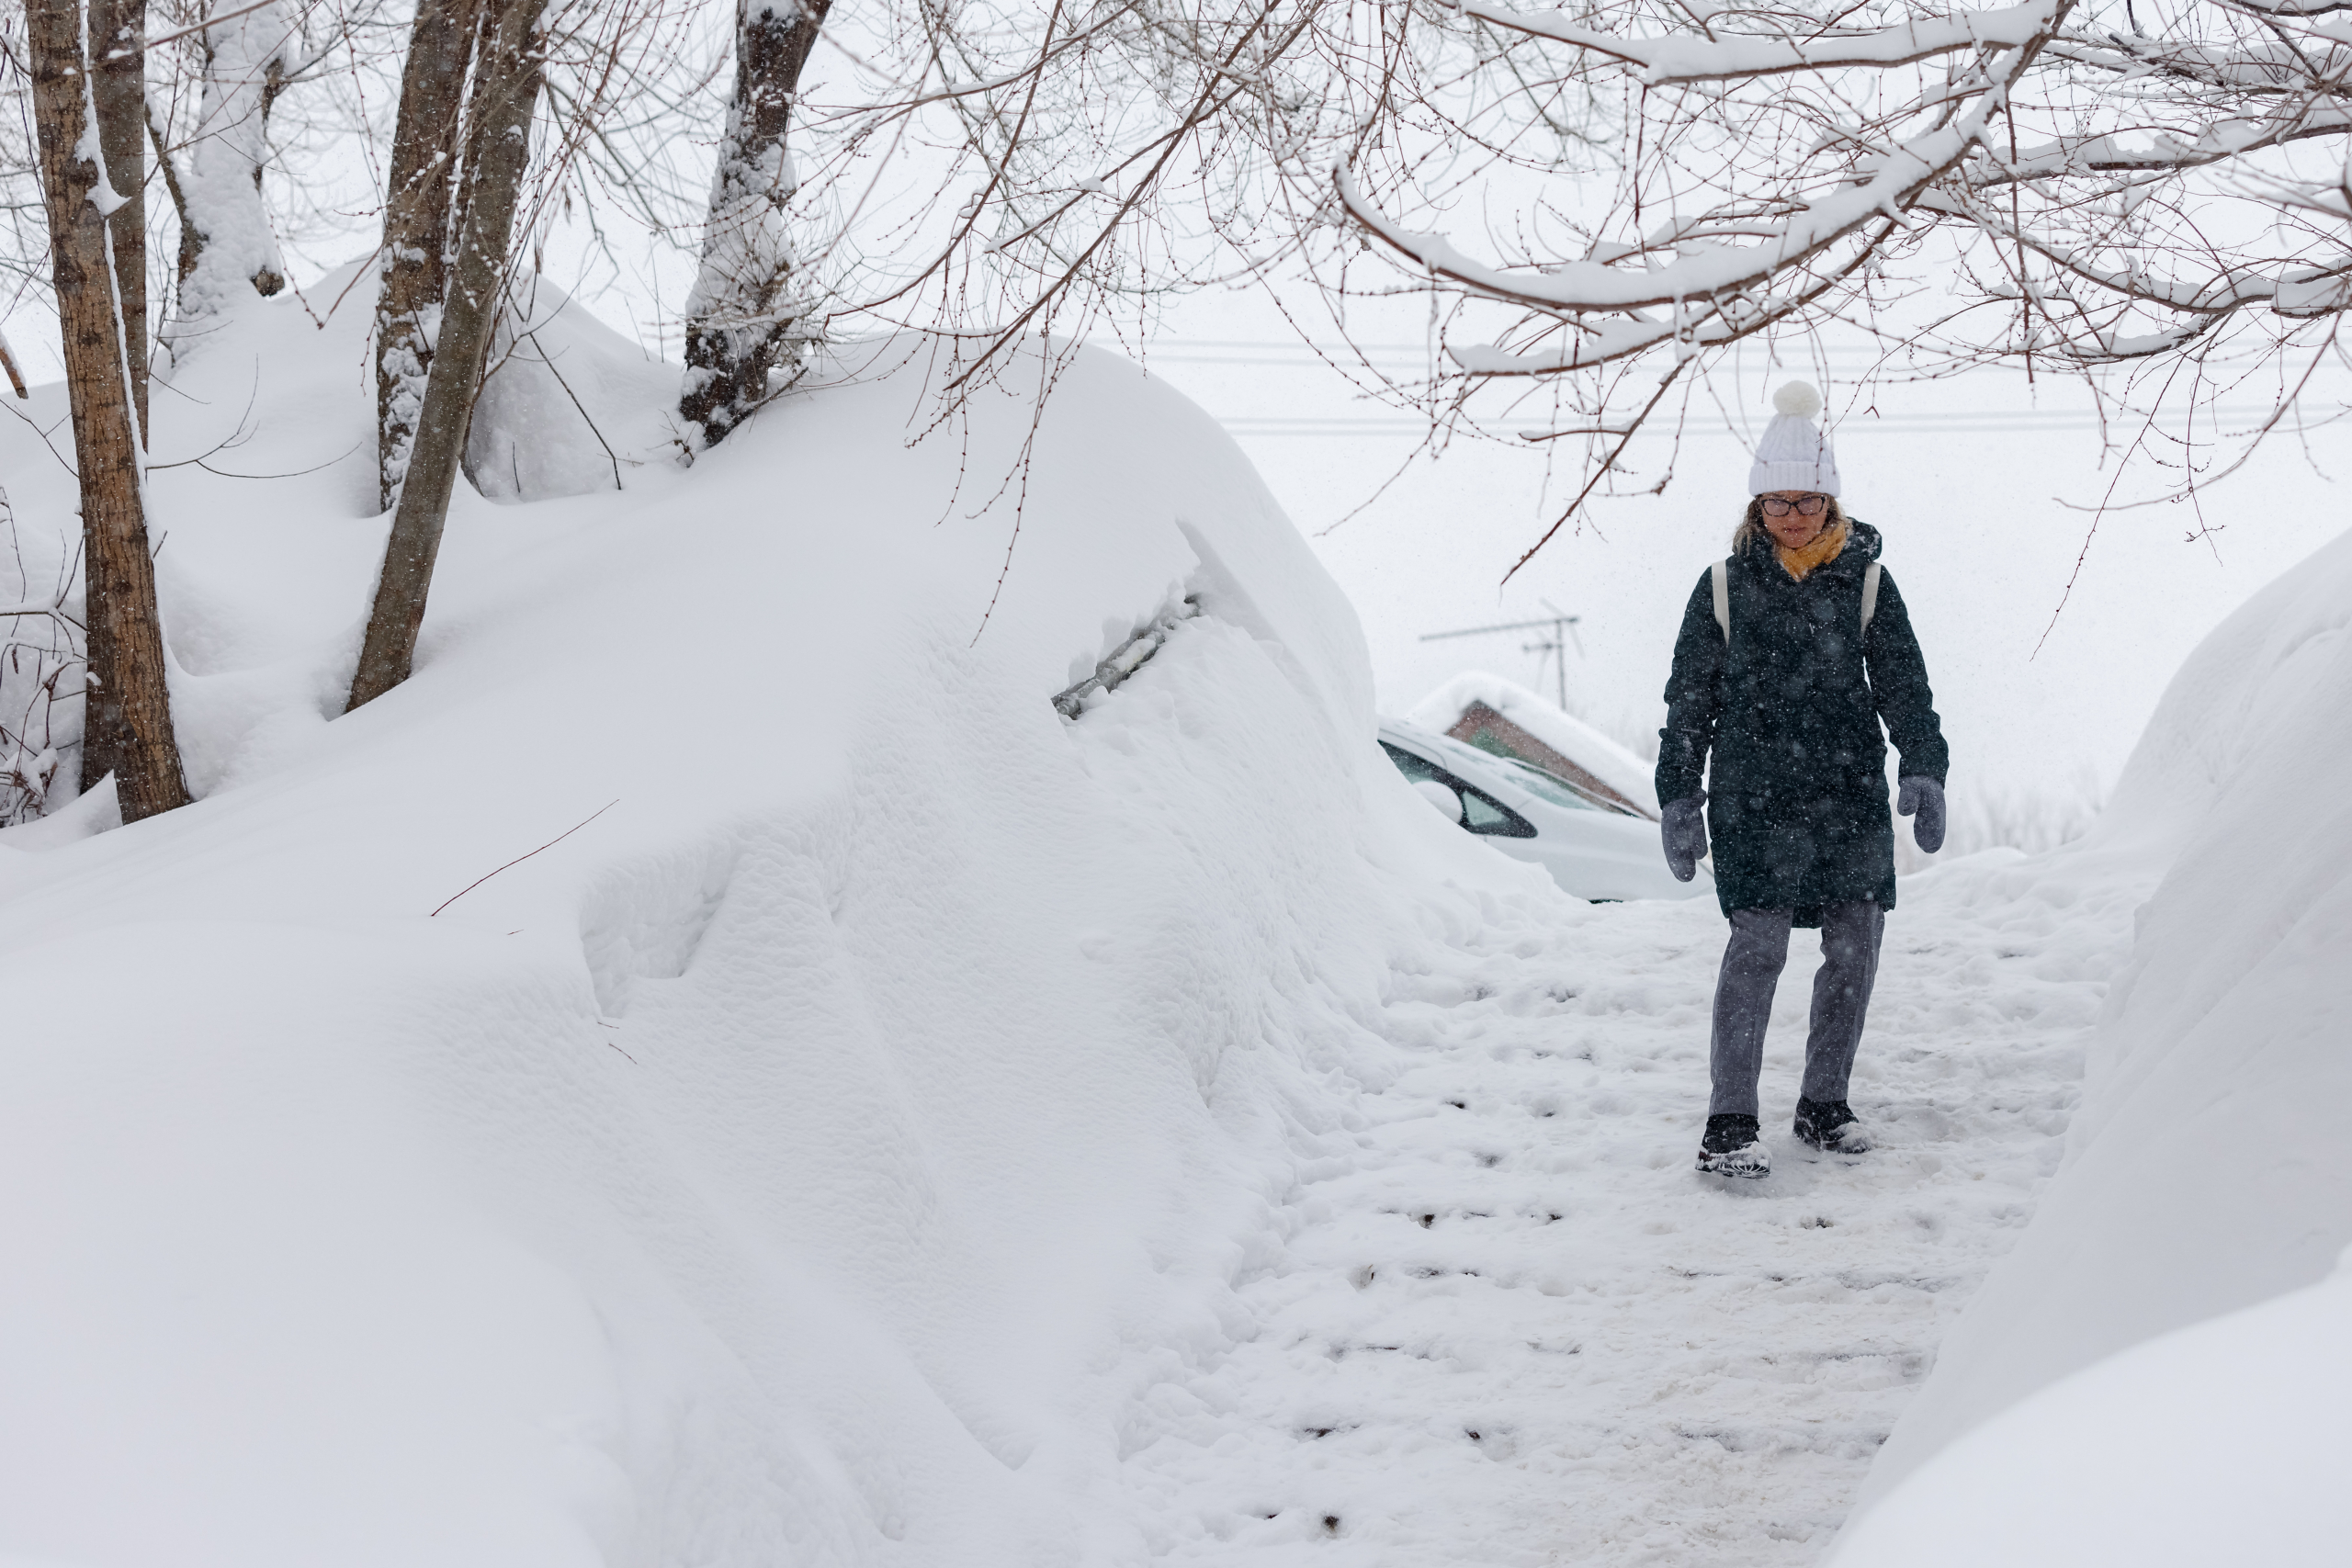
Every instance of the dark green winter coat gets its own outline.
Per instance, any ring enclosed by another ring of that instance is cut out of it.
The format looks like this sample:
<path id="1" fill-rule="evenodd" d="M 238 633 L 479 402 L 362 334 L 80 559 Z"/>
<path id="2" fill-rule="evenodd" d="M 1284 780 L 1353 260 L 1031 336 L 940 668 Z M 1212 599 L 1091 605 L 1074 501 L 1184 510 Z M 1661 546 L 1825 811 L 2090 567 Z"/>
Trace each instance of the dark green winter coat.
<path id="1" fill-rule="evenodd" d="M 1715 619 L 1711 573 L 1702 573 L 1686 609 L 1665 694 L 1668 709 L 1655 780 L 1661 804 L 1698 796 L 1704 783 L 1717 889 L 1723 909 L 1792 908 L 1800 925 L 1817 926 L 1824 903 L 1870 899 L 1889 909 L 1895 905 L 1892 822 L 1884 765 L 1887 734 L 1899 750 L 1901 775 L 1946 779 L 1948 757 L 1919 647 L 1892 574 L 1883 571 L 1868 634 L 1860 636 L 1864 570 L 1882 552 L 1881 536 L 1867 525 L 1849 521 L 1850 536 L 1838 557 L 1796 581 L 1781 565 L 1768 536 L 1729 561 L 1729 647 Z"/>

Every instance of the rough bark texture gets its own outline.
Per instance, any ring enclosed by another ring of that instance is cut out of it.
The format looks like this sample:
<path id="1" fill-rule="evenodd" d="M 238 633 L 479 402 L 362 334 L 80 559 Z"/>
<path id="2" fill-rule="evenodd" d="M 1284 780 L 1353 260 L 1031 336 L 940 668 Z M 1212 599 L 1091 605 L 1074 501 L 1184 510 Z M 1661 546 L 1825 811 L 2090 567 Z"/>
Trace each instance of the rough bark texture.
<path id="1" fill-rule="evenodd" d="M 734 95 L 720 147 L 700 266 L 687 303 L 686 372 L 680 401 L 681 415 L 706 446 L 718 443 L 766 399 L 768 379 L 791 321 L 786 293 L 796 265 L 786 224 L 786 207 L 796 186 L 786 137 L 799 75 L 829 10 L 831 0 L 738 0 L 738 67 Z"/>
<path id="2" fill-rule="evenodd" d="M 121 315 L 108 260 L 106 217 L 92 200 L 100 172 L 84 146 L 90 111 L 78 0 L 30 0 L 26 8 L 41 167 L 82 502 L 88 669 L 95 679 L 85 706 L 83 776 L 85 788 L 115 773 L 123 818 L 128 822 L 186 804 L 189 799 L 173 730 L 141 486 L 140 454 Z"/>
<path id="3" fill-rule="evenodd" d="M 513 224 L 529 155 L 529 130 L 543 73 L 545 39 L 540 25 L 546 0 L 491 0 L 497 6 L 477 64 L 469 108 L 472 151 L 461 194 L 463 216 L 413 442 L 347 708 L 355 709 L 407 679 L 472 406 L 502 299 Z"/>
<path id="4" fill-rule="evenodd" d="M 421 0 L 404 67 L 390 167 L 376 328 L 379 505 L 389 510 L 401 491 L 424 400 L 445 292 L 452 197 L 466 76 L 483 8 L 482 0 Z"/>
<path id="5" fill-rule="evenodd" d="M 125 200 L 109 220 L 113 262 L 127 341 L 132 398 L 142 446 L 147 437 L 149 344 L 146 282 L 144 123 L 144 0 L 89 0 L 88 38 L 96 69 L 92 83 L 100 143 L 110 186 Z"/>

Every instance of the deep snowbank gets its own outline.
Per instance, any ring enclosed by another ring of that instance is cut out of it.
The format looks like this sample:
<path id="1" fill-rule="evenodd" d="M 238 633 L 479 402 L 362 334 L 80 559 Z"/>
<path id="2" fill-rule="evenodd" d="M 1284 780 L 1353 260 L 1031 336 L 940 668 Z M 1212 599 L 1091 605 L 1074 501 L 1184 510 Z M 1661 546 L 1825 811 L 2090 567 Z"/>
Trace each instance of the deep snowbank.
<path id="1" fill-rule="evenodd" d="M 2256 597 L 2209 638 L 2174 681 L 2097 831 L 2058 858 L 2163 870 L 2141 912 L 2132 960 L 2109 996 L 2064 1166 L 2015 1252 L 2000 1264 L 1945 1342 L 1933 1375 L 1883 1450 L 1863 1503 L 1884 1501 L 1849 1534 L 1839 1563 L 2133 1562 L 2184 1564 L 2262 1557 L 2258 1542 L 2342 1543 L 2341 1486 L 2281 1491 L 2280 1477 L 2308 1472 L 2316 1454 L 2337 1476 L 2352 1469 L 2352 1443 L 2340 1418 L 2346 1379 L 2342 1281 L 2261 1307 L 2328 1275 L 2352 1235 L 2352 1164 L 2344 1137 L 2352 1072 L 2345 1043 L 2352 1004 L 2352 802 L 2344 795 L 2352 676 L 2352 538 L 2345 536 Z M 2216 1535 L 2269 1511 L 2259 1536 Z M 2234 1382 L 2209 1421 L 2198 1401 Z"/>
<path id="2" fill-rule="evenodd" d="M 412 682 L 354 716 L 336 716 L 385 525 L 372 512 L 363 300 L 266 303 L 203 342 L 157 398 L 156 462 L 153 507 L 178 713 L 198 805 L 96 837 L 103 801 L 0 840 L 0 1191 L 1 1551 L 59 1564 L 365 1565 L 1117 1563 L 1142 1556 L 1118 1472 L 1125 1434 L 1173 1348 L 1214 1354 L 1238 1322 L 1229 1288 L 1290 1178 L 1290 1139 L 1337 1119 L 1387 964 L 1464 902 L 1558 895 L 1435 818 L 1374 748 L 1369 678 L 1352 615 L 1227 440 L 1194 408 L 1116 360 L 1081 359 L 1043 420 L 1017 533 L 1009 473 L 1031 417 L 1020 398 L 982 395 L 970 430 L 908 446 L 919 378 L 886 371 L 779 407 L 686 473 L 622 446 L 625 489 L 504 508 L 460 493 Z M 1203 604 L 1146 670 L 1073 725 L 1047 699 L 1174 597 Z M 69 478 L 15 424 L 0 432 L 14 511 L 36 551 L 73 521 Z M 480 436 L 528 493 L 575 488 L 537 425 L 548 407 L 521 391 Z"/>
<path id="3" fill-rule="evenodd" d="M 1902 1568 L 1976 1568 L 1983 1564 L 2324 1564 L 2342 1561 L 2352 1518 L 2343 1411 L 2352 1400 L 2352 1280 L 2340 1271 L 2330 1280 L 2141 1344 L 2070 1376 L 1965 1434 L 1848 1533 L 1838 1562 L 1901 1563 Z"/>

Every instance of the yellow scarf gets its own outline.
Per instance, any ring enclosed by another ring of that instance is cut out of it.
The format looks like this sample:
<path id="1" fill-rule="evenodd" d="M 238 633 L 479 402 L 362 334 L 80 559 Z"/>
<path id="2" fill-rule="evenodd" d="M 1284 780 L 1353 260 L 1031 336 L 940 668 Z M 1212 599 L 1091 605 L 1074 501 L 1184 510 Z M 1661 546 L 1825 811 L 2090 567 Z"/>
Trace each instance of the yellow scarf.
<path id="1" fill-rule="evenodd" d="M 1848 528 L 1841 520 L 1826 527 L 1810 543 L 1797 549 L 1776 546 L 1779 559 L 1793 579 L 1801 582 L 1815 570 L 1837 558 L 1848 539 Z"/>

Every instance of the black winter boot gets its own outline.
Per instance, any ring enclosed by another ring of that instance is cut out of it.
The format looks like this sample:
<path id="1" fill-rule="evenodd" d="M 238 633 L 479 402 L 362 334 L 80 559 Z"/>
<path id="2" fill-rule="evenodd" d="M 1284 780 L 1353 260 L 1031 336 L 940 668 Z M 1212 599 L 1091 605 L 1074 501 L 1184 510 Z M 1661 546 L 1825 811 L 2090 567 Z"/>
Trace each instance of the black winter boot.
<path id="1" fill-rule="evenodd" d="M 1792 1129 L 1796 1136 L 1809 1145 L 1828 1152 L 1843 1154 L 1863 1154 L 1872 1146 L 1867 1130 L 1845 1101 L 1823 1102 L 1800 1098 Z"/>
<path id="2" fill-rule="evenodd" d="M 1695 1168 L 1703 1173 L 1748 1179 L 1760 1179 L 1770 1175 L 1770 1156 L 1758 1136 L 1758 1120 L 1754 1116 L 1736 1114 L 1710 1115 Z"/>

